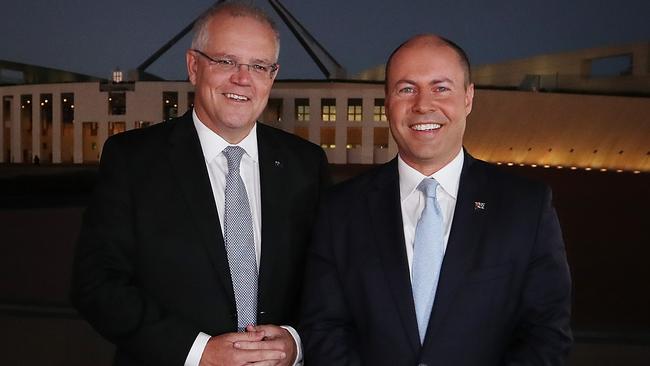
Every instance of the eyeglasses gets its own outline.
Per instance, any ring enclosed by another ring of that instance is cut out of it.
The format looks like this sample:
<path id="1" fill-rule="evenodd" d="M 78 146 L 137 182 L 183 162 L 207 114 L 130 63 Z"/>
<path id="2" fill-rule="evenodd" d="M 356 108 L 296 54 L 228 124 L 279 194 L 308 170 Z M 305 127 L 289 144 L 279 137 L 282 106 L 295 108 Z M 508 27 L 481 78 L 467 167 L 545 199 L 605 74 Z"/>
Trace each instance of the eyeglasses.
<path id="1" fill-rule="evenodd" d="M 269 64 L 264 64 L 258 63 L 250 64 L 240 63 L 232 59 L 226 58 L 214 58 L 197 49 L 190 49 L 193 51 L 206 58 L 211 66 L 215 66 L 216 68 L 225 72 L 230 71 L 239 70 L 240 66 L 246 66 L 251 75 L 260 76 L 268 75 L 269 78 L 272 78 L 273 74 L 277 71 L 279 67 L 277 63 Z"/>

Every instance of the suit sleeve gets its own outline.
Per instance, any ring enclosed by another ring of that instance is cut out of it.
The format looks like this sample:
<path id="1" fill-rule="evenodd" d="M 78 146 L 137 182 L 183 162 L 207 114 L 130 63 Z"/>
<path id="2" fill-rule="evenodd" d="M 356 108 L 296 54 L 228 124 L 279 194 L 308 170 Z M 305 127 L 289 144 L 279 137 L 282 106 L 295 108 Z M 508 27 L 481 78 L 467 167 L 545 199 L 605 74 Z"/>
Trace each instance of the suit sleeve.
<path id="1" fill-rule="evenodd" d="M 139 251 L 134 233 L 134 206 L 126 152 L 118 140 L 111 138 L 106 143 L 101 161 L 96 189 L 92 200 L 85 213 L 74 261 L 71 300 L 78 310 L 98 332 L 111 341 L 120 349 L 144 363 L 162 365 L 183 364 L 189 350 L 197 335 L 199 330 L 170 314 L 138 285 L 136 275 Z"/>
<path id="2" fill-rule="evenodd" d="M 345 245 L 340 234 L 344 225 L 337 226 L 338 231 L 334 229 L 335 219 L 325 203 L 321 208 L 315 226 L 311 250 L 308 255 L 307 266 L 301 313 L 300 330 L 303 342 L 305 364 L 310 366 L 327 365 L 361 365 L 355 343 L 355 337 L 353 331 L 352 317 L 347 306 L 341 280 L 338 274 L 336 251 L 334 247 Z M 327 203 L 327 197 L 323 200 Z"/>
<path id="3" fill-rule="evenodd" d="M 551 203 L 551 191 L 547 188 L 544 197 L 533 248 L 530 257 L 521 297 L 520 316 L 515 331 L 515 336 L 506 353 L 505 364 L 510 366 L 519 365 L 564 365 L 572 343 L 570 324 L 571 292 L 571 279 L 559 222 L 555 211 Z"/>

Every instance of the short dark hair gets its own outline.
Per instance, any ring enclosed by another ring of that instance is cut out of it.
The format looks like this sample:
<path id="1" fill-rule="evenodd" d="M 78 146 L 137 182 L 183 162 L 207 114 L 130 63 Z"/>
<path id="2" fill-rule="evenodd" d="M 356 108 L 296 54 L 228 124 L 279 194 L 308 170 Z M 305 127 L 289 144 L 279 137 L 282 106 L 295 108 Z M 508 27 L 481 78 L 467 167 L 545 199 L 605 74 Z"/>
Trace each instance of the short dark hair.
<path id="1" fill-rule="evenodd" d="M 459 58 L 460 65 L 463 69 L 465 78 L 465 86 L 467 87 L 471 82 L 471 67 L 470 63 L 469 58 L 463 48 L 454 42 L 446 38 L 435 35 L 431 35 L 438 39 L 441 43 L 451 48 L 456 53 Z M 427 35 L 418 35 L 411 38 L 399 45 L 396 49 L 392 51 L 385 66 L 385 76 L 386 84 L 388 79 L 389 69 L 393 58 L 398 51 L 407 45 L 415 39 L 422 37 Z M 384 85 L 387 90 L 387 84 Z"/>
<path id="2" fill-rule="evenodd" d="M 276 40 L 277 48 L 277 52 L 279 55 L 280 41 L 280 36 L 278 28 L 273 19 L 263 10 L 255 6 L 251 2 L 239 1 L 230 1 L 228 2 L 220 2 L 213 5 L 200 16 L 194 24 L 193 29 L 192 48 L 201 50 L 205 47 L 209 39 L 209 33 L 207 29 L 210 22 L 216 15 L 223 13 L 235 17 L 249 17 L 267 25 L 272 29 Z"/>

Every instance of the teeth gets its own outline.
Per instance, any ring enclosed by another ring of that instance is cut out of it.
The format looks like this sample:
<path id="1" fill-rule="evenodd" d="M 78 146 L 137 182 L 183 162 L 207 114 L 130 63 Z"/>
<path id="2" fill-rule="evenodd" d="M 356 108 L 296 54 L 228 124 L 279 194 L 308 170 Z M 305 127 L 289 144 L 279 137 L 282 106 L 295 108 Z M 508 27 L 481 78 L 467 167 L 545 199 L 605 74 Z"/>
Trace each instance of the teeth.
<path id="1" fill-rule="evenodd" d="M 430 123 L 426 124 L 418 124 L 411 126 L 411 128 L 417 131 L 426 131 L 438 129 L 442 126 L 441 125 L 437 123 Z"/>
<path id="2" fill-rule="evenodd" d="M 227 93 L 223 94 L 228 98 L 240 101 L 246 101 L 250 100 L 248 98 L 244 96 L 231 93 Z"/>

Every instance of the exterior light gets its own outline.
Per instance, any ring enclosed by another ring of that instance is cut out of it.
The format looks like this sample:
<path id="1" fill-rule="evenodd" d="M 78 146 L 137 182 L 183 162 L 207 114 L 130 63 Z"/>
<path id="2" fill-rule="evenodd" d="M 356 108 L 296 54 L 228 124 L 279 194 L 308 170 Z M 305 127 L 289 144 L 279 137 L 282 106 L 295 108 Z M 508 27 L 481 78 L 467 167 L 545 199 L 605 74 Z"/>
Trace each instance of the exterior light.
<path id="1" fill-rule="evenodd" d="M 575 166 L 571 166 L 570 169 L 573 170 L 577 170 L 577 167 Z"/>
<path id="2" fill-rule="evenodd" d="M 534 168 L 538 166 L 535 164 L 530 164 L 532 165 L 530 166 Z"/>
<path id="3" fill-rule="evenodd" d="M 633 171 L 634 174 L 640 174 L 640 171 L 638 170 Z"/>
<path id="4" fill-rule="evenodd" d="M 586 171 L 590 171 L 593 169 L 589 167 L 586 167 L 585 169 Z"/>
<path id="5" fill-rule="evenodd" d="M 544 165 L 544 168 L 550 168 L 550 165 Z"/>
<path id="6" fill-rule="evenodd" d="M 508 166 L 512 166 L 515 164 L 511 162 L 508 162 L 507 164 Z"/>
<path id="7" fill-rule="evenodd" d="M 608 170 L 605 168 L 601 168 L 600 170 L 601 172 L 605 172 Z"/>

